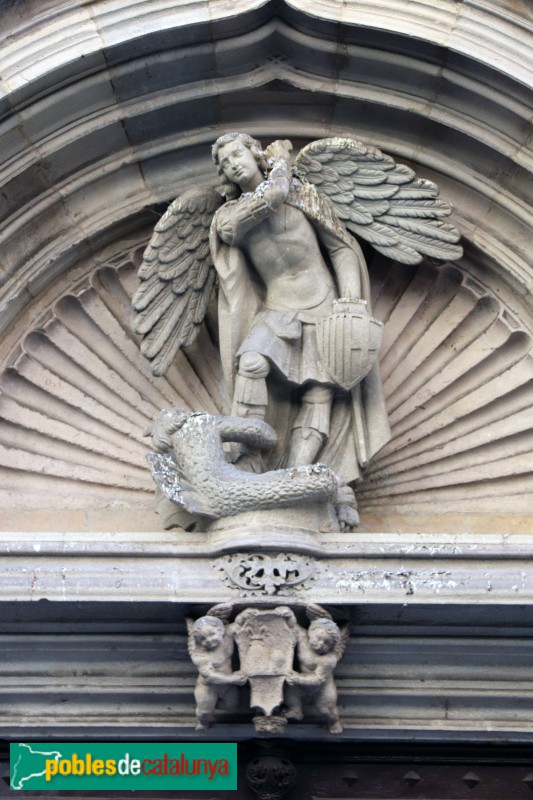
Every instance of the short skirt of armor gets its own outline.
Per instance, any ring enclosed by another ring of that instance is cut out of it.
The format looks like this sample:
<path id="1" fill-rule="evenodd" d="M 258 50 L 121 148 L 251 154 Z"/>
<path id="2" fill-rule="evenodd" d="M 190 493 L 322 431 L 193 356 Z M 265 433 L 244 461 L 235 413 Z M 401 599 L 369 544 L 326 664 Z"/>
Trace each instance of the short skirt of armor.
<path id="1" fill-rule="evenodd" d="M 257 315 L 249 334 L 245 338 L 237 353 L 238 356 L 250 351 L 259 353 L 268 358 L 289 381 L 301 385 L 308 381 L 329 384 L 333 383 L 322 367 L 318 351 L 315 325 L 311 322 L 303 321 L 298 317 L 310 314 L 304 312 L 264 310 Z"/>

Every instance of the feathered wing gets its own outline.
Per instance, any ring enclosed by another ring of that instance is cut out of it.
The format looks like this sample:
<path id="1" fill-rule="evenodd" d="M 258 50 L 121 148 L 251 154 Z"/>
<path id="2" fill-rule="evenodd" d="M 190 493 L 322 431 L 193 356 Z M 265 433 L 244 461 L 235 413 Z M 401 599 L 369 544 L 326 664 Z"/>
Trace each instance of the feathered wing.
<path id="1" fill-rule="evenodd" d="M 310 623 L 317 619 L 323 618 L 331 620 L 333 619 L 330 613 L 325 609 L 321 606 L 317 604 L 309 604 L 305 606 L 305 613 Z"/>
<path id="2" fill-rule="evenodd" d="M 335 137 L 314 141 L 302 149 L 295 162 L 296 173 L 315 185 L 332 202 L 339 217 L 348 229 L 373 245 L 376 250 L 393 259 L 406 264 L 417 264 L 426 256 L 440 260 L 455 260 L 462 256 L 462 248 L 458 243 L 461 232 L 443 220 L 453 211 L 450 204 L 438 198 L 439 189 L 432 181 L 418 178 L 409 167 L 397 163 L 378 149 L 349 138 Z"/>
<path id="3" fill-rule="evenodd" d="M 208 615 L 217 617 L 224 622 L 228 622 L 233 612 L 234 608 L 234 604 L 229 602 L 223 602 L 215 605 L 210 608 L 207 612 Z"/>
<path id="4" fill-rule="evenodd" d="M 186 616 L 187 636 L 187 647 L 189 655 L 193 661 L 196 655 L 197 651 L 197 646 L 194 638 L 193 631 L 194 619 Z"/>
<path id="5" fill-rule="evenodd" d="M 339 626 L 340 634 L 340 638 L 335 648 L 335 652 L 338 662 L 342 658 L 349 640 L 350 632 L 350 626 L 348 623 L 341 626 Z"/>
<path id="6" fill-rule="evenodd" d="M 212 187 L 204 185 L 186 192 L 174 200 L 156 226 L 138 272 L 140 284 L 133 297 L 132 304 L 134 311 L 134 330 L 143 337 L 140 348 L 143 355 L 150 360 L 153 374 L 159 376 L 165 374 L 180 348 L 194 342 L 206 313 L 215 279 L 215 271 L 209 250 L 209 230 L 214 213 L 223 201 L 223 197 Z"/>

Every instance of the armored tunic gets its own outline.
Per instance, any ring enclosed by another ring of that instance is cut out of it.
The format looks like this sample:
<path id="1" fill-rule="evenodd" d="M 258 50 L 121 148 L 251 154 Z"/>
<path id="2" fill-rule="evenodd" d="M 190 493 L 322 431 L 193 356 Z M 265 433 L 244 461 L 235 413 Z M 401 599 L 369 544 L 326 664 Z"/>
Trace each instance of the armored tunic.
<path id="1" fill-rule="evenodd" d="M 310 287 L 310 296 L 302 302 L 301 292 L 284 295 L 282 291 L 269 291 L 270 276 L 265 280 L 258 275 L 257 265 L 251 264 L 237 242 L 232 246 L 221 240 L 217 229 L 224 224 L 224 217 L 239 211 L 238 204 L 249 202 L 249 195 L 225 204 L 216 214 L 211 233 L 211 243 L 213 258 L 220 280 L 219 315 L 220 344 L 224 372 L 231 397 L 238 357 L 248 350 L 263 354 L 292 385 L 302 385 L 309 381 L 332 385 L 332 381 L 322 368 L 317 349 L 315 325 L 321 319 L 331 313 L 333 300 L 339 296 L 329 261 L 328 244 L 322 242 L 326 258 L 321 258 L 325 268 L 312 276 L 319 285 Z M 359 469 L 390 437 L 379 372 L 376 368 L 353 392 L 340 392 L 333 405 L 329 437 L 319 458 L 348 482 L 360 476 Z M 313 227 L 315 237 L 323 231 L 330 241 L 354 251 L 357 246 L 338 220 L 329 202 L 320 196 L 314 186 L 293 179 L 285 204 L 302 212 Z M 363 299 L 369 300 L 368 276 L 363 262 L 361 279 Z M 264 210 L 259 198 L 257 216 L 273 212 Z"/>

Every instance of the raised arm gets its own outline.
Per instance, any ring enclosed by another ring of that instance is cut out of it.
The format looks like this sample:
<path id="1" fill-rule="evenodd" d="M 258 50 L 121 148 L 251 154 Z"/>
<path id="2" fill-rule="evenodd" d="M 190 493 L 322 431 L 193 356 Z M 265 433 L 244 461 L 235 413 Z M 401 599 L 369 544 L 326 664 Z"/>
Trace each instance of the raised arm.
<path id="1" fill-rule="evenodd" d="M 289 192 L 291 173 L 290 166 L 287 158 L 278 158 L 275 162 L 268 179 L 264 181 L 252 192 L 243 194 L 238 201 L 223 206 L 217 214 L 216 219 L 217 232 L 221 239 L 228 245 L 232 245 L 239 241 L 250 229 L 274 213 L 281 207 Z"/>

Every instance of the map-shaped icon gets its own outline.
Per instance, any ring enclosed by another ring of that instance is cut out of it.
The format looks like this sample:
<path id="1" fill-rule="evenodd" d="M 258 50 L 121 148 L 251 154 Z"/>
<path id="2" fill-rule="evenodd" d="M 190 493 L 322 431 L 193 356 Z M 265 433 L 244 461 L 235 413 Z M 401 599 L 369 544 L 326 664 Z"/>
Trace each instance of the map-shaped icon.
<path id="1" fill-rule="evenodd" d="M 25 784 L 33 778 L 40 778 L 45 776 L 46 766 L 46 762 L 50 760 L 58 761 L 63 755 L 57 751 L 45 751 L 24 743 L 11 745 L 11 751 L 10 759 L 11 763 L 10 776 L 10 786 L 11 790 L 20 790 L 28 788 Z"/>

